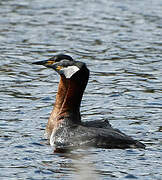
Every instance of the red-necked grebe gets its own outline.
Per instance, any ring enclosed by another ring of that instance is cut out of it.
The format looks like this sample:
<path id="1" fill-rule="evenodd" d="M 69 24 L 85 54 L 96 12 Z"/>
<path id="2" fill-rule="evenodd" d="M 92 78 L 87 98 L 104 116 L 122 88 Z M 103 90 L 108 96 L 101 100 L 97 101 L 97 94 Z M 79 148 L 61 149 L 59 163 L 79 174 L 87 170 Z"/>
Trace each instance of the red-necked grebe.
<path id="1" fill-rule="evenodd" d="M 83 94 L 87 84 L 89 76 L 89 71 L 85 63 L 78 61 L 74 61 L 69 55 L 59 54 L 49 59 L 44 61 L 39 61 L 32 64 L 42 65 L 55 70 L 60 76 L 60 80 L 57 93 L 54 107 L 48 121 L 45 132 L 46 137 L 49 139 L 51 145 L 55 147 L 55 149 L 67 149 L 81 147 L 89 147 L 89 146 L 105 148 L 122 148 L 120 149 L 129 148 L 145 148 L 144 144 L 126 135 L 119 130 L 112 128 L 108 121 L 100 121 L 82 122 L 80 114 L 80 106 Z"/>

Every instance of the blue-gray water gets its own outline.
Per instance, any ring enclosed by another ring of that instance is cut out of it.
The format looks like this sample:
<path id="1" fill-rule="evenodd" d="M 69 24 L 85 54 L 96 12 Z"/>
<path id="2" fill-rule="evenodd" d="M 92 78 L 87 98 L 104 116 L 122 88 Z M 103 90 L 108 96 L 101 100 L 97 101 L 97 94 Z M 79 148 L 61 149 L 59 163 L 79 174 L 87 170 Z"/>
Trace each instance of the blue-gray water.
<path id="1" fill-rule="evenodd" d="M 36 0 L 2 0 L 0 3 L 0 179 L 5 180 L 19 180 L 26 179 L 30 180 L 51 179 L 59 178 L 64 180 L 69 179 L 101 179 L 110 180 L 122 179 L 162 180 L 162 0 L 102 0 L 98 1 L 92 0 L 88 1 L 74 0 L 46 0 L 42 1 Z M 104 119 L 108 118 L 112 125 L 135 138 L 144 142 L 147 146 L 146 150 L 126 149 L 128 150 L 111 150 L 91 148 L 85 151 L 80 149 L 66 154 L 54 154 L 52 149 L 43 138 L 44 129 L 52 107 L 57 90 L 57 86 L 59 79 L 58 75 L 52 70 L 30 64 L 35 61 L 46 59 L 57 53 L 67 53 L 77 60 L 84 61 L 91 71 L 90 79 L 83 98 L 81 111 L 83 120 L 88 121 L 98 119 Z"/>

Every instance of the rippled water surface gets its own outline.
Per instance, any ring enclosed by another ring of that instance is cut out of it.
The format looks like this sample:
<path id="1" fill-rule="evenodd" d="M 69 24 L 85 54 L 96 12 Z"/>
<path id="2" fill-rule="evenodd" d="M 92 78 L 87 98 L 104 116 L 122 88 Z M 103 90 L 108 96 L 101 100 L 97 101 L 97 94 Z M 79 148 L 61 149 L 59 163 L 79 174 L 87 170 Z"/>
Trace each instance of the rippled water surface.
<path id="1" fill-rule="evenodd" d="M 152 179 L 162 179 L 162 0 L 124 0 L 102 0 L 98 1 L 92 0 L 89 1 L 73 0 L 68 1 L 64 0 L 46 0 L 42 1 L 36 0 L 2 0 L 0 3 L 0 155 L 0 179 L 31 179 L 35 180 L 60 178 L 61 179 L 143 179 L 147 180 Z M 110 150 L 93 148 L 86 150 L 77 150 L 70 153 L 60 154 L 53 153 L 53 148 L 49 146 L 43 138 L 44 129 L 52 107 L 57 90 L 57 86 L 59 79 L 58 75 L 52 70 L 32 65 L 33 61 L 46 59 L 57 53 L 67 53 L 77 60 L 84 61 L 92 72 L 83 98 L 81 111 L 83 120 L 88 121 L 98 119 L 104 119 L 108 118 L 112 125 L 135 138 L 144 142 L 147 146 L 146 150 Z"/>

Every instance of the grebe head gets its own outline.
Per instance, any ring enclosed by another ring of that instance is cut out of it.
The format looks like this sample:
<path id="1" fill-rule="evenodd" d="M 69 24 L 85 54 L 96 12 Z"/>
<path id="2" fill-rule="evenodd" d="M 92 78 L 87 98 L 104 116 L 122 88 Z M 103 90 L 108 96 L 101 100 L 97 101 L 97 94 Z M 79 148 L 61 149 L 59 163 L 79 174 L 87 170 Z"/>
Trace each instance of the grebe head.
<path id="1" fill-rule="evenodd" d="M 48 67 L 48 66 L 61 61 L 64 60 L 73 61 L 73 58 L 71 56 L 63 54 L 60 54 L 56 55 L 52 57 L 47 60 L 39 61 L 32 63 L 35 64 L 39 65 L 43 65 L 47 67 Z"/>
<path id="2" fill-rule="evenodd" d="M 69 79 L 84 66 L 86 66 L 85 63 L 77 61 L 74 61 L 73 58 L 68 55 L 63 54 L 59 54 L 57 55 L 56 55 L 47 60 L 35 62 L 33 64 L 39 65 L 43 65 L 49 68 L 51 68 L 55 70 L 56 72 L 62 76 L 62 74 L 65 78 Z"/>

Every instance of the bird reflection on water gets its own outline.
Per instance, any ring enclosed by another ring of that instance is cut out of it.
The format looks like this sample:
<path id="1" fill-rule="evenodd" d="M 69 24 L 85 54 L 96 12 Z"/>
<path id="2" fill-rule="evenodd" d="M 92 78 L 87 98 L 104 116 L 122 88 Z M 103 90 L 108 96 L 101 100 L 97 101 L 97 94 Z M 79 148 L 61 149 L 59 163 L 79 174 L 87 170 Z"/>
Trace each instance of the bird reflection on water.
<path id="1" fill-rule="evenodd" d="M 57 93 L 56 98 L 55 104 L 47 124 L 45 132 L 45 136 L 49 139 L 51 146 L 54 146 L 55 151 L 67 150 L 75 148 L 84 147 L 89 147 L 112 148 L 118 148 L 122 149 L 129 148 L 145 148 L 144 144 L 128 136 L 117 129 L 112 128 L 108 121 L 98 121 L 82 122 L 80 112 L 80 106 L 83 94 L 89 79 L 89 70 L 85 63 L 78 61 L 74 61 L 69 55 L 59 54 L 47 60 L 43 61 L 34 62 L 33 64 L 42 65 L 55 70 L 60 76 L 60 80 Z"/>

